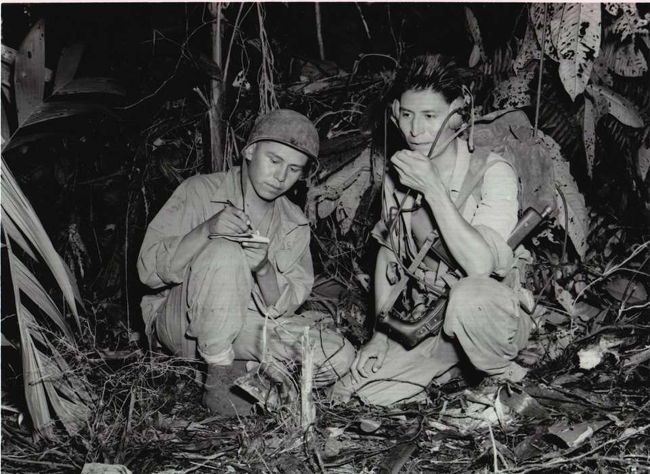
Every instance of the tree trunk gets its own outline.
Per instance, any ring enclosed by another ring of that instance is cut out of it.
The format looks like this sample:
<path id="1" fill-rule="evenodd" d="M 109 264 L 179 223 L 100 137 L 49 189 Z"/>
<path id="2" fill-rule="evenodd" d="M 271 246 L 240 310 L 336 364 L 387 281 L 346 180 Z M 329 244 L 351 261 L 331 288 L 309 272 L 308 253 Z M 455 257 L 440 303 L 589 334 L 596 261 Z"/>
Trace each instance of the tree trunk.
<path id="1" fill-rule="evenodd" d="M 211 87 L 209 117 L 211 152 L 211 160 L 210 167 L 212 172 L 224 171 L 223 143 L 222 124 L 221 118 L 222 86 L 224 78 L 217 79 L 213 78 L 211 81 Z M 222 48 L 222 33 L 221 29 L 222 11 L 222 4 L 218 2 L 209 3 L 209 9 L 213 19 L 212 28 L 213 45 L 212 54 L 212 61 L 222 70 L 221 52 Z"/>
<path id="2" fill-rule="evenodd" d="M 319 49 L 319 57 L 321 61 L 325 61 L 325 57 L 324 44 L 322 34 L 321 13 L 320 9 L 320 5 L 317 1 L 314 5 L 315 11 L 316 30 Z"/>

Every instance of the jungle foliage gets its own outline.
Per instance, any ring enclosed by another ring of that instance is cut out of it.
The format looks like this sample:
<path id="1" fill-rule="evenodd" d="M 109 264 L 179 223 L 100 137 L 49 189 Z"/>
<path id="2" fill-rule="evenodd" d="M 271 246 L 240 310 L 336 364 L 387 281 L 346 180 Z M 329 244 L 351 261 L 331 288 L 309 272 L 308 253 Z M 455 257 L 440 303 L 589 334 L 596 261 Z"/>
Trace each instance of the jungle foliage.
<path id="1" fill-rule="evenodd" d="M 139 449 L 148 450 L 145 431 L 180 433 L 171 420 L 179 408 L 159 414 L 158 408 L 194 385 L 195 365 L 147 353 L 137 306 L 146 289 L 138 285 L 134 262 L 147 224 L 181 180 L 197 173 L 219 171 L 238 164 L 239 153 L 256 115 L 279 106 L 297 109 L 315 121 L 322 140 L 321 168 L 291 196 L 310 217 L 317 282 L 307 307 L 332 314 L 339 328 L 357 345 L 368 339 L 374 247 L 370 233 L 379 216 L 379 196 L 387 159 L 401 144 L 398 133 L 386 119 L 384 101 L 398 65 L 416 51 L 437 50 L 454 54 L 477 72 L 473 87 L 477 116 L 512 107 L 525 111 L 553 162 L 558 213 L 527 245 L 534 258 L 524 277 L 535 298 L 539 331 L 521 358 L 540 378 L 560 379 L 570 392 L 586 371 L 606 367 L 593 386 L 641 387 L 648 379 L 648 221 L 650 214 L 650 111 L 648 60 L 650 49 L 650 15 L 644 5 L 579 3 L 513 5 L 509 36 L 495 32 L 494 11 L 488 4 L 428 6 L 348 3 L 339 22 L 337 6 L 230 3 L 207 8 L 200 4 L 170 7 L 175 20 L 157 15 L 145 28 L 142 11 L 126 21 L 138 33 L 114 41 L 128 43 L 117 58 L 99 58 L 88 35 L 54 49 L 45 39 L 46 18 L 35 17 L 39 7 L 25 7 L 24 15 L 35 15 L 19 44 L 3 45 L 2 106 L 3 353 L 21 361 L 3 372 L 3 411 L 16 412 L 16 420 L 3 417 L 3 439 L 56 438 L 74 448 L 51 464 L 79 468 L 89 461 L 122 462 L 153 472 L 154 467 L 137 458 Z M 488 409 L 473 412 L 475 424 L 459 422 L 461 396 L 431 395 L 436 407 L 445 401 L 438 422 L 463 438 L 490 426 L 516 429 L 516 419 L 550 393 L 529 392 L 486 392 Z M 251 428 L 267 437 L 265 447 L 243 434 L 243 462 L 254 470 L 266 462 L 283 463 L 279 452 L 295 450 L 300 434 L 268 435 L 278 417 Z M 541 433 L 520 433 L 516 462 L 496 457 L 508 449 L 493 438 L 470 463 L 477 471 L 492 463 L 512 467 L 540 455 L 532 447 Z M 307 463 L 314 472 L 350 463 L 358 472 L 371 466 L 342 445 L 327 454 L 326 447 L 307 444 Z M 466 28 L 451 52 L 433 32 L 431 43 L 419 44 L 416 31 L 428 31 L 435 15 Z M 605 425 L 580 416 L 570 419 L 583 438 L 562 438 L 569 454 Z M 385 429 L 397 429 L 387 414 L 366 415 L 367 406 L 344 418 L 381 418 Z M 317 415 L 332 430 L 337 420 L 325 406 Z M 615 435 L 632 445 L 642 430 Z M 294 39 L 285 24 L 297 18 L 310 25 L 297 25 Z M 28 414 L 28 430 L 7 426 Z M 279 427 L 295 426 L 287 413 L 279 414 Z M 198 448 L 183 438 L 188 451 L 211 447 L 209 436 Z M 106 34 L 118 36 L 119 27 L 107 21 Z M 549 421 L 547 428 L 561 434 L 563 428 Z M 428 424 L 427 429 L 444 433 L 442 426 Z M 18 445 L 27 453 L 37 453 L 37 448 Z M 213 143 L 223 146 L 218 160 Z M 603 400 L 587 399 L 601 409 Z M 220 443 L 224 453 L 237 449 Z M 631 428 L 619 419 L 616 427 Z"/>

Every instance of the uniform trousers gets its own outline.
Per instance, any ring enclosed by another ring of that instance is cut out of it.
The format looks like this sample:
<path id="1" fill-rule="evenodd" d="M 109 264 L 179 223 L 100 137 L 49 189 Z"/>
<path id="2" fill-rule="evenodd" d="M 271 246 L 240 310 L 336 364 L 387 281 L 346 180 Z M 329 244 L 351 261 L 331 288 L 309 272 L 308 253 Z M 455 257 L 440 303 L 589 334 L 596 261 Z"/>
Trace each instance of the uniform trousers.
<path id="1" fill-rule="evenodd" d="M 156 315 L 155 326 L 158 340 L 175 355 L 187 358 L 196 358 L 198 353 L 208 364 L 231 365 L 234 360 L 268 361 L 270 356 L 277 361 L 292 365 L 300 364 L 302 357 L 301 337 L 305 326 L 309 327 L 310 340 L 314 342 L 313 361 L 314 370 L 313 379 L 314 387 L 332 384 L 347 372 L 354 358 L 355 352 L 351 344 L 337 332 L 329 328 L 313 313 L 304 316 L 292 314 L 273 319 L 265 317 L 256 306 L 251 296 L 255 282 L 243 250 L 239 244 L 223 239 L 213 239 L 208 242 L 194 257 L 187 269 L 182 283 L 172 288 L 165 302 Z"/>
<path id="2" fill-rule="evenodd" d="M 487 375 L 498 375 L 507 373 L 513 366 L 515 357 L 526 344 L 532 327 L 532 320 L 520 307 L 518 298 L 513 290 L 504 284 L 488 277 L 467 277 L 457 282 L 451 290 L 443 327 L 439 334 L 425 340 L 411 350 L 406 349 L 398 343 L 390 339 L 388 353 L 382 368 L 367 378 L 362 378 L 355 385 L 348 374 L 333 386 L 333 399 L 346 403 L 354 393 L 369 404 L 386 406 L 394 403 L 418 401 L 426 398 L 425 388 L 434 380 L 441 383 L 451 378 L 451 370 L 463 362 L 467 362 Z"/>

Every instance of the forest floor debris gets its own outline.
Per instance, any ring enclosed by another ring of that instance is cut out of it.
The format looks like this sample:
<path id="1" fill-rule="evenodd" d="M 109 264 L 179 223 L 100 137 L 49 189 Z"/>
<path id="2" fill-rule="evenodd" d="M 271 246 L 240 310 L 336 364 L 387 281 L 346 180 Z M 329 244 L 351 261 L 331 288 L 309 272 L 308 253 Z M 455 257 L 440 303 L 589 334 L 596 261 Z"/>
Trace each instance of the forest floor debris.
<path id="1" fill-rule="evenodd" d="M 599 158 L 590 196 L 598 211 L 591 220 L 577 190 L 567 198 L 576 223 L 592 222 L 590 230 L 570 238 L 580 249 L 591 240 L 586 257 L 578 260 L 550 229 L 541 233 L 534 244 L 537 266 L 530 285 L 544 309 L 537 332 L 518 361 L 532 370 L 520 384 L 453 382 L 441 387 L 430 386 L 428 404 L 383 408 L 366 406 L 360 401 L 344 406 L 329 406 L 324 392 L 316 392 L 314 423 L 303 431 L 297 410 L 281 410 L 252 417 L 228 419 L 212 416 L 201 406 L 201 365 L 145 352 L 132 337 L 129 315 L 128 273 L 136 268 L 127 254 L 140 244 L 140 234 L 168 188 L 203 169 L 202 108 L 192 90 L 181 93 L 171 98 L 146 95 L 161 101 L 160 110 L 147 116 L 147 129 L 140 130 L 128 121 L 130 144 L 91 133 L 66 143 L 66 152 L 42 154 L 51 170 L 37 163 L 22 175 L 49 201 L 58 196 L 49 219 L 68 250 L 63 255 L 95 301 L 93 306 L 106 318 L 109 304 L 116 315 L 103 331 L 85 331 L 80 340 L 95 345 L 78 353 L 64 353 L 90 381 L 97 406 L 80 435 L 68 436 L 57 426 L 58 442 L 33 441 L 24 406 L 14 406 L 22 388 L 3 379 L 2 466 L 5 472 L 124 472 L 164 474 L 198 472 L 313 473 L 430 472 L 441 473 L 650 472 L 650 368 L 650 322 L 648 318 L 648 260 L 617 259 L 621 255 L 648 249 L 647 231 L 632 245 L 635 230 L 610 217 L 636 212 L 629 197 L 647 188 L 647 166 L 642 167 L 640 147 L 638 177 L 629 155 L 640 139 L 610 117 L 599 125 Z M 370 290 L 366 255 L 371 255 L 368 234 L 377 219 L 378 172 L 384 163 L 368 145 L 392 73 L 384 65 L 398 62 L 388 55 L 360 55 L 351 74 L 328 67 L 324 76 L 302 67 L 300 83 L 275 88 L 267 59 L 259 93 L 264 105 L 277 99 L 285 105 L 308 111 L 328 139 L 324 145 L 338 144 L 312 185 L 307 208 L 313 216 L 316 266 L 320 268 L 320 293 L 314 308 L 329 311 L 340 328 L 357 346 L 367 338 L 366 317 Z M 564 193 L 572 179 L 568 169 L 584 160 L 581 137 L 582 109 L 567 108 L 556 82 L 545 76 L 539 127 L 558 141 L 556 163 L 561 163 Z M 487 112 L 502 98 L 518 108 L 530 103 L 528 90 L 505 97 L 497 82 L 511 75 L 513 55 L 509 44 L 484 62 L 476 93 Z M 228 156 L 233 156 L 257 108 L 242 68 L 237 97 L 226 132 Z M 648 97 L 644 81 L 610 77 L 611 87 L 648 113 Z M 79 174 L 79 186 L 67 187 L 66 165 Z M 105 205 L 106 223 L 92 207 L 77 206 L 81 201 Z M 595 149 L 585 144 L 587 162 L 591 176 Z M 93 268 L 87 249 L 93 240 L 98 249 Z M 619 105 L 617 119 L 639 114 Z M 124 332 L 129 344 L 104 343 Z M 619 44 L 626 56 L 636 51 L 627 42 Z M 268 46 L 261 40 L 245 42 L 260 50 Z M 83 148 L 83 143 L 100 142 L 100 148 Z M 594 134 L 597 121 L 583 123 Z M 99 149 L 95 161 L 86 158 Z M 381 61 L 371 68 L 371 57 Z"/>
<path id="2" fill-rule="evenodd" d="M 201 391 L 200 364 L 164 356 L 133 352 L 116 364 L 113 354 L 96 361 L 94 384 L 103 388 L 97 411 L 82 434 L 73 438 L 62 434 L 58 443 L 33 442 L 18 412 L 4 411 L 2 421 L 2 459 L 4 472 L 79 472 L 92 462 L 108 465 L 117 472 L 123 467 L 135 473 L 243 472 L 248 473 L 367 473 L 376 472 L 443 473 L 650 472 L 650 372 L 645 354 L 650 343 L 650 325 L 638 323 L 606 326 L 596 336 L 575 338 L 555 360 L 546 357 L 532 366 L 528 376 L 520 384 L 502 383 L 487 379 L 474 383 L 459 379 L 440 387 L 429 386 L 429 402 L 387 408 L 367 406 L 360 399 L 337 407 L 326 402 L 326 391 L 315 391 L 316 421 L 303 432 L 298 410 L 281 410 L 252 416 L 227 419 L 211 415 L 200 405 Z M 591 369 L 582 367 L 585 351 L 598 351 L 601 361 Z M 616 347 L 601 341 L 617 341 Z"/>

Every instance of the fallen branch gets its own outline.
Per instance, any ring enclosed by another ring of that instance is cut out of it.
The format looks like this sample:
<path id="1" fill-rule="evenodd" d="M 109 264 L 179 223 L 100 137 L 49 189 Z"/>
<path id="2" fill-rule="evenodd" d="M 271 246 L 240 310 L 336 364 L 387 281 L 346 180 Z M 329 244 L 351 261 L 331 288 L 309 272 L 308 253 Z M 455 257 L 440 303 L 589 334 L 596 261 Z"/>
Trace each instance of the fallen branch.
<path id="1" fill-rule="evenodd" d="M 305 326 L 301 341 L 302 351 L 302 357 L 301 396 L 301 427 L 305 433 L 311 425 L 315 423 L 316 411 L 313 401 L 312 393 L 313 377 L 313 349 L 309 335 L 309 327 Z"/>
<path id="2" fill-rule="evenodd" d="M 585 460 L 602 459 L 603 457 L 599 456 L 592 458 L 588 457 L 607 446 L 618 443 L 620 441 L 626 440 L 634 436 L 642 433 L 646 431 L 650 428 L 650 423 L 638 429 L 633 433 L 626 435 L 627 430 L 614 439 L 609 440 L 597 446 L 591 450 L 583 454 L 568 459 L 564 458 L 558 458 L 556 453 L 552 453 L 553 459 L 546 463 L 531 464 L 517 468 L 509 469 L 501 471 L 502 474 L 524 474 L 542 469 L 555 469 L 559 466 L 568 465 L 572 464 L 578 461 L 584 462 Z M 575 447 L 568 452 L 573 452 L 582 446 Z M 620 463 L 622 458 L 606 458 L 609 459 L 615 459 Z"/>

